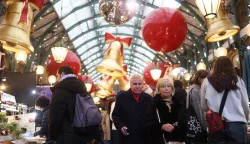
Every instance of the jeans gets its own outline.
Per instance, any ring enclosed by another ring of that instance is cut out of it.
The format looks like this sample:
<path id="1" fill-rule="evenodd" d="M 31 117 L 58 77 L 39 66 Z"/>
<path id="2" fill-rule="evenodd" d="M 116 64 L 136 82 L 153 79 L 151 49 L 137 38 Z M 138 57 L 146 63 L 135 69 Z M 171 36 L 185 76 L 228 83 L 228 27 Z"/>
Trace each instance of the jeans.
<path id="1" fill-rule="evenodd" d="M 104 144 L 111 144 L 111 141 L 109 140 L 104 140 Z"/>
<path id="2" fill-rule="evenodd" d="M 247 129 L 247 127 L 245 123 L 241 122 L 226 122 L 225 125 L 224 131 L 215 133 L 211 135 L 210 134 L 208 138 L 209 144 L 248 144 Z"/>

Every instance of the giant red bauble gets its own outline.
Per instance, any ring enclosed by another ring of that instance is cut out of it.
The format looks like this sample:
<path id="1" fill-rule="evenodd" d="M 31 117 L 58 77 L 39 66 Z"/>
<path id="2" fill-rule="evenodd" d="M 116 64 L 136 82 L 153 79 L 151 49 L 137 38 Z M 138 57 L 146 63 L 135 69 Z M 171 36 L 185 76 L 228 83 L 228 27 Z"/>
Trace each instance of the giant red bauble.
<path id="1" fill-rule="evenodd" d="M 157 81 L 155 81 L 152 77 L 150 73 L 150 70 L 155 67 L 155 63 L 151 63 L 149 64 L 144 68 L 143 77 L 145 82 L 153 89 L 157 88 L 156 87 Z M 161 77 L 163 77 L 165 73 L 165 71 L 166 69 L 164 64 L 160 62 L 157 62 L 157 66 L 162 70 Z"/>
<path id="2" fill-rule="evenodd" d="M 186 21 L 180 12 L 177 10 L 165 7 L 163 8 L 159 8 L 151 12 L 145 19 L 143 23 L 143 27 L 142 32 L 143 38 L 147 45 L 152 49 L 158 52 L 170 52 L 179 48 L 183 43 L 186 37 L 187 33 L 187 25 Z"/>
<path id="3" fill-rule="evenodd" d="M 78 75 L 78 72 L 79 74 L 81 68 L 81 64 L 80 60 L 77 55 L 73 52 L 72 51 L 68 51 L 67 55 L 65 59 L 62 63 L 56 63 L 56 62 L 53 57 L 54 56 L 50 55 L 47 61 L 46 68 L 46 69 L 50 76 L 51 75 L 56 75 L 56 74 L 58 70 L 61 66 L 68 66 L 72 68 L 73 69 L 73 73 L 76 75 Z"/>
<path id="4" fill-rule="evenodd" d="M 91 77 L 89 76 L 88 75 L 88 80 L 92 85 L 90 91 L 88 92 L 89 94 L 93 92 L 94 90 L 94 83 Z M 82 81 L 84 83 L 86 83 L 87 80 L 87 76 L 85 75 L 78 75 L 78 79 Z"/>

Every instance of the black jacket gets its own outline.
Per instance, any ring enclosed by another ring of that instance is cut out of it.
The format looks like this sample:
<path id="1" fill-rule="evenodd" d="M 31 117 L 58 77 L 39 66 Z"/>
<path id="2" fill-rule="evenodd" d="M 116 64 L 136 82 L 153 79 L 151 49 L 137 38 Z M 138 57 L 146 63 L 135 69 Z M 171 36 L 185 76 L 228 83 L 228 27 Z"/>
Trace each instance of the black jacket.
<path id="1" fill-rule="evenodd" d="M 49 106 L 46 106 L 42 112 L 41 113 L 41 129 L 33 134 L 35 135 L 33 136 L 38 136 L 36 135 L 42 136 L 46 136 L 47 138 L 48 134 L 48 126 L 49 122 L 48 118 L 49 114 Z"/>
<path id="2" fill-rule="evenodd" d="M 162 99 L 160 95 L 156 95 L 153 99 L 153 105 L 147 111 L 146 117 L 144 125 L 144 129 L 146 137 L 145 138 L 145 144 L 154 144 L 152 143 L 159 144 L 165 144 L 163 139 L 163 135 L 161 134 L 165 133 L 164 134 L 166 141 L 166 142 L 173 141 L 180 141 L 179 131 L 179 126 L 174 126 L 175 128 L 172 133 L 166 132 L 164 132 L 161 129 L 163 124 L 168 124 L 166 123 L 173 124 L 177 122 L 178 122 L 178 108 L 176 104 L 176 101 L 174 97 L 172 99 L 173 103 L 171 106 L 171 112 L 170 112 L 168 107 Z M 158 117 L 156 112 L 156 108 L 158 109 L 160 118 L 161 119 L 161 123 L 159 123 Z"/>
<path id="3" fill-rule="evenodd" d="M 86 93 L 86 89 L 84 83 L 81 82 L 81 81 L 74 77 L 70 77 L 63 80 L 57 84 L 52 88 L 51 89 L 53 94 L 50 106 L 49 119 L 49 136 L 52 140 L 56 140 L 56 144 L 75 144 L 86 143 L 91 140 L 94 139 L 93 136 L 86 136 L 88 135 L 81 136 L 75 133 L 75 132 L 71 124 L 73 120 L 74 114 L 75 102 L 76 98 L 76 94 L 82 94 Z"/>
<path id="4" fill-rule="evenodd" d="M 186 102 L 187 94 L 185 90 L 185 89 L 182 88 L 182 86 L 175 85 L 175 92 L 174 96 L 173 96 L 176 102 L 176 106 L 178 109 L 178 120 L 179 128 L 181 129 L 180 132 L 180 140 L 184 142 L 186 138 L 186 116 L 185 118 L 186 110 Z"/>
<path id="5" fill-rule="evenodd" d="M 144 144 L 143 124 L 147 107 L 149 107 L 152 103 L 152 97 L 149 95 L 143 92 L 141 94 L 138 102 L 137 103 L 133 96 L 131 90 L 130 90 L 123 92 L 117 96 L 115 107 L 113 113 L 112 112 L 113 121 L 118 131 L 119 130 L 120 131 L 123 126 L 125 126 L 129 129 L 127 130 L 129 134 L 128 136 L 122 136 L 122 140 L 121 140 L 123 144 Z"/>

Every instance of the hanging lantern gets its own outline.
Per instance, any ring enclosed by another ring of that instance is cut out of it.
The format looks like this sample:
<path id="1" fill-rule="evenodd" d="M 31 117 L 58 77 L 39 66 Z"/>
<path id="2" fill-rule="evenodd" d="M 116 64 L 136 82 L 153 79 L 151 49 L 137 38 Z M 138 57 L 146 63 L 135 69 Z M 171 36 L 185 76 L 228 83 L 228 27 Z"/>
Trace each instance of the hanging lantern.
<path id="1" fill-rule="evenodd" d="M 94 83 L 91 77 L 87 75 L 79 75 L 78 78 L 80 80 L 85 84 L 86 88 L 88 93 L 92 93 L 94 89 Z"/>
<path id="2" fill-rule="evenodd" d="M 202 70 L 206 70 L 206 66 L 203 62 L 199 62 L 196 68 L 197 68 L 197 71 Z"/>
<path id="3" fill-rule="evenodd" d="M 228 16 L 226 10 L 225 12 L 224 4 L 222 1 L 219 9 L 217 13 L 217 17 L 212 19 L 206 19 L 206 23 L 208 28 L 208 31 L 206 36 L 205 39 L 208 42 L 217 42 L 228 38 L 233 36 L 234 35 L 239 32 L 240 28 L 239 26 L 233 24 L 230 20 Z"/>
<path id="4" fill-rule="evenodd" d="M 196 2 L 195 0 L 196 4 L 203 15 L 205 19 L 206 18 L 208 19 L 215 18 L 217 16 L 217 12 L 219 8 L 221 1 L 222 0 L 196 0 Z"/>
<path id="5" fill-rule="evenodd" d="M 152 79 L 156 81 L 160 78 L 162 71 L 157 65 L 157 63 L 155 63 L 155 67 L 153 67 L 150 71 L 151 77 L 154 78 Z"/>
<path id="6" fill-rule="evenodd" d="M 19 61 L 26 63 L 27 55 L 27 54 L 24 50 L 20 50 L 15 53 L 15 57 L 16 61 L 20 62 Z"/>
<path id="7" fill-rule="evenodd" d="M 227 56 L 227 49 L 222 47 L 221 47 L 217 49 L 216 48 L 215 55 L 216 57 L 225 56 Z"/>
<path id="8" fill-rule="evenodd" d="M 41 75 L 44 73 L 44 67 L 40 65 L 39 65 L 37 66 L 36 67 L 36 74 Z"/>
<path id="9" fill-rule="evenodd" d="M 57 63 L 62 63 L 65 59 L 67 55 L 68 51 L 68 49 L 63 47 L 53 47 L 52 49 L 51 47 L 52 54 L 54 58 L 54 59 L 56 62 Z"/>
<path id="10" fill-rule="evenodd" d="M 151 63 L 149 64 L 144 68 L 143 75 L 144 81 L 151 87 L 149 88 L 155 89 L 157 82 L 158 81 L 154 80 L 152 76 L 150 70 L 151 72 L 151 69 L 155 67 L 155 63 Z M 165 64 L 160 62 L 157 62 L 158 67 L 162 70 L 160 78 L 161 77 L 163 77 L 165 73 L 166 67 L 165 69 Z"/>
<path id="11" fill-rule="evenodd" d="M 98 97 L 94 97 L 93 100 L 95 104 L 100 104 L 100 98 Z"/>
<path id="12" fill-rule="evenodd" d="M 51 85 L 55 83 L 56 81 L 56 77 L 54 75 L 50 75 L 48 78 L 48 80 Z"/>
<path id="13" fill-rule="evenodd" d="M 90 93 L 91 87 L 92 89 L 92 84 L 90 80 L 89 81 L 88 76 L 86 76 L 86 80 L 85 85 L 88 93 L 89 91 Z"/>
<path id="14" fill-rule="evenodd" d="M 70 51 L 68 51 L 68 53 L 65 59 L 62 63 L 58 63 L 55 61 L 53 56 L 51 55 L 49 56 L 47 61 L 46 64 L 46 69 L 49 75 L 56 75 L 58 70 L 61 66 L 68 66 L 72 68 L 73 69 L 73 73 L 76 75 L 78 75 L 80 71 L 81 67 L 81 63 L 79 58 L 74 52 Z"/>
<path id="15" fill-rule="evenodd" d="M 192 74 L 188 73 L 184 75 L 184 79 L 187 81 L 189 81 L 192 76 Z"/>

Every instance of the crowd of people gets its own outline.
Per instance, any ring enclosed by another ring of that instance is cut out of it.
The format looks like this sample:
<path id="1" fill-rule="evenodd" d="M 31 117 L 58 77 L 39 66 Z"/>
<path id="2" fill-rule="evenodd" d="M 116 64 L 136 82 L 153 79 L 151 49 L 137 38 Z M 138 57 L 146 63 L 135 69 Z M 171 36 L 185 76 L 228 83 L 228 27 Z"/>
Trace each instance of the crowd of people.
<path id="1" fill-rule="evenodd" d="M 94 143 L 115 144 L 210 144 L 248 144 L 247 129 L 247 125 L 249 114 L 249 100 L 244 81 L 237 75 L 229 58 L 222 56 L 217 59 L 212 65 L 210 71 L 202 70 L 197 71 L 192 78 L 190 88 L 186 90 L 180 80 L 174 80 L 170 77 L 163 77 L 158 80 L 155 90 L 151 90 L 147 87 L 145 88 L 143 77 L 138 74 L 132 75 L 130 79 L 130 89 L 126 91 L 120 91 L 117 95 L 115 101 L 110 101 L 105 112 L 102 115 L 102 121 L 99 127 L 94 129 L 90 132 L 77 132 L 72 125 L 74 114 L 75 94 L 82 93 L 87 93 L 84 84 L 75 77 L 71 68 L 66 66 L 61 67 L 58 72 L 58 83 L 52 88 L 53 96 L 50 105 L 37 103 L 42 109 L 42 126 L 47 127 L 34 135 L 46 136 L 48 143 L 51 142 L 58 144 L 90 144 Z M 221 106 L 223 100 L 224 102 L 221 115 L 223 122 L 223 129 L 213 132 L 209 131 L 211 127 L 206 118 L 207 112 L 219 113 Z"/>

